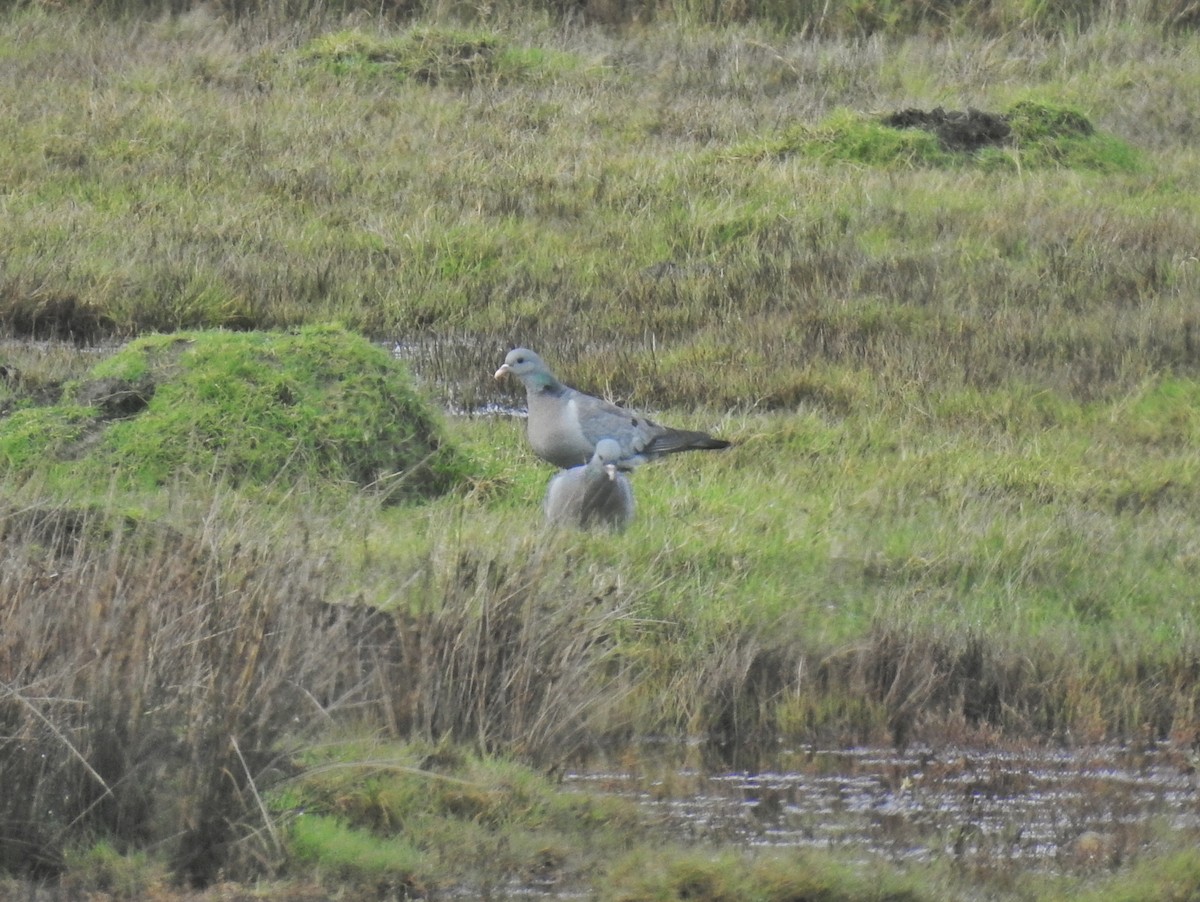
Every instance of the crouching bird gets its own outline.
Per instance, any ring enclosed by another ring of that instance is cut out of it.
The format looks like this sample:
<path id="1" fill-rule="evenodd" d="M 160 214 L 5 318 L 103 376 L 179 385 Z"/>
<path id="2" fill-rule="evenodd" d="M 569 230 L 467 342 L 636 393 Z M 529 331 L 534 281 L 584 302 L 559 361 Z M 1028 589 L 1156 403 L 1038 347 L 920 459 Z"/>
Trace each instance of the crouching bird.
<path id="1" fill-rule="evenodd" d="M 598 526 L 606 526 L 615 530 L 624 530 L 634 517 L 634 498 L 630 479 L 616 467 L 620 454 L 620 446 L 615 440 L 606 438 L 598 442 L 593 456 L 587 464 L 561 470 L 550 480 L 544 502 L 544 512 L 551 525 L 576 527 L 585 529 Z"/>

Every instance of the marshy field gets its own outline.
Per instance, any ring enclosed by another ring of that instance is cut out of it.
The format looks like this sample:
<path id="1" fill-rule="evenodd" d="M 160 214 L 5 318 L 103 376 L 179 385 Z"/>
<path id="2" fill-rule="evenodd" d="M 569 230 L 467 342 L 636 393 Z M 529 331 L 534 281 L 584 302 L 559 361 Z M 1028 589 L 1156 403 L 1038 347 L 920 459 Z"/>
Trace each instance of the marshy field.
<path id="1" fill-rule="evenodd" d="M 112 3 L 8 3 L 0 16 L 0 790 L 0 897 L 18 899 L 286 900 L 576 898 L 619 900 L 1186 900 L 1200 892 L 1200 320 L 1200 11 L 1181 0 L 699 4 L 691 0 L 331 5 L 314 2 Z M 548 529 L 540 505 L 551 473 L 524 440 L 524 393 L 492 375 L 514 346 L 536 348 L 564 382 L 734 445 L 653 462 L 632 473 L 637 517 L 625 533 Z"/>

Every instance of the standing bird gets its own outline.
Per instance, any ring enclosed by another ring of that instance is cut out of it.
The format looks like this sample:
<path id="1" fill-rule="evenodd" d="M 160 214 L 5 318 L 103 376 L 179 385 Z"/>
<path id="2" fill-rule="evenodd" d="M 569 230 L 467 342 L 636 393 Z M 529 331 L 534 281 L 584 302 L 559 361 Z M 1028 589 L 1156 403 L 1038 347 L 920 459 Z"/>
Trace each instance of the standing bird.
<path id="1" fill-rule="evenodd" d="M 619 446 L 617 466 L 624 470 L 666 454 L 697 449 L 720 449 L 730 447 L 729 441 L 714 438 L 704 432 L 683 430 L 662 426 L 643 416 L 596 397 L 582 393 L 558 381 L 537 354 L 525 348 L 518 348 L 509 352 L 495 376 L 513 375 L 521 381 L 526 389 L 528 408 L 527 434 L 532 448 L 539 457 L 562 468 L 581 466 L 591 459 L 600 440 L 611 437 Z"/>
<path id="2" fill-rule="evenodd" d="M 587 464 L 560 471 L 550 480 L 543 505 L 547 519 L 552 525 L 585 528 L 602 525 L 621 531 L 632 521 L 634 514 L 634 498 L 631 484 L 627 476 L 618 470 L 617 463 L 620 457 L 620 446 L 615 440 L 606 438 L 597 443 L 595 454 Z"/>

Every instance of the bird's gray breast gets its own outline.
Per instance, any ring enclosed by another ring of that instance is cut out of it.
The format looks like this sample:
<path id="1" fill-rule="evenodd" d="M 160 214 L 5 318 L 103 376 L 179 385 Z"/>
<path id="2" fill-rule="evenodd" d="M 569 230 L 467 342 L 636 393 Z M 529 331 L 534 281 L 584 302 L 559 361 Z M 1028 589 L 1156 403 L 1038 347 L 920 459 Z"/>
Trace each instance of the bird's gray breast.
<path id="1" fill-rule="evenodd" d="M 592 456 L 594 445 L 585 434 L 581 425 L 577 402 L 573 399 L 568 399 L 540 396 L 530 400 L 528 430 L 530 443 L 540 457 L 561 467 L 571 467 L 586 463 Z"/>

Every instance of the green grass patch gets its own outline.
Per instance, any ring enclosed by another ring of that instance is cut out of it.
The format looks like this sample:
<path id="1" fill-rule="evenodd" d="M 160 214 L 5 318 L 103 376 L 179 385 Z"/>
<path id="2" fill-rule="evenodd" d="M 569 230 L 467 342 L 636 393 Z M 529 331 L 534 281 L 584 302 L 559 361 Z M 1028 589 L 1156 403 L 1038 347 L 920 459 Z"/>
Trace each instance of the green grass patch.
<path id="1" fill-rule="evenodd" d="M 412 884 L 415 876 L 423 870 L 424 860 L 422 853 L 403 837 L 384 838 L 364 830 L 349 827 L 334 818 L 304 813 L 296 818 L 289 831 L 290 849 L 300 865 L 314 868 L 330 878 L 358 883 L 389 884 L 397 887 Z"/>
<path id="2" fill-rule="evenodd" d="M 106 841 L 102 840 L 88 847 L 68 850 L 64 863 L 70 876 L 64 882 L 64 889 L 85 894 L 101 892 L 119 899 L 148 898 L 164 892 L 169 884 L 169 871 L 165 863 L 155 859 L 145 852 L 136 850 L 123 854 Z"/>
<path id="3" fill-rule="evenodd" d="M 491 32 L 433 26 L 418 26 L 395 38 L 355 30 L 334 32 L 317 37 L 299 52 L 302 60 L 323 64 L 335 75 L 366 77 L 384 76 L 404 81 L 412 80 L 420 84 L 462 87 L 485 81 L 493 82 L 545 73 L 569 71 L 577 66 L 577 61 L 568 54 L 537 48 L 514 47 L 501 35 Z"/>
<path id="4" fill-rule="evenodd" d="M 947 165 L 954 159 L 941 150 L 935 136 L 924 131 L 889 128 L 862 114 L 841 109 L 814 126 L 797 122 L 779 134 L 752 141 L 731 150 L 732 156 L 754 159 L 780 159 L 794 155 L 825 163 L 856 163 L 866 165 L 892 167 Z"/>
<path id="5" fill-rule="evenodd" d="M 292 333 L 189 332 L 140 338 L 96 365 L 79 380 L 65 383 L 60 403 L 22 409 L 0 422 L 0 450 L 13 476 L 39 471 L 66 485 L 106 487 L 112 479 L 129 488 L 149 488 L 180 480 L 228 478 L 233 484 L 286 487 L 301 479 L 313 485 L 349 485 L 377 490 L 400 499 L 445 491 L 463 471 L 463 461 L 443 435 L 440 421 L 412 384 L 403 366 L 381 348 L 336 327 L 307 327 Z"/>
<path id="6" fill-rule="evenodd" d="M 1141 168 L 1140 157 L 1131 145 L 1111 135 L 1099 133 L 1084 115 L 1070 108 L 1026 100 L 1017 103 L 1003 114 L 993 116 L 993 125 L 1003 130 L 1003 136 L 988 140 L 972 153 L 955 148 L 954 125 L 961 121 L 963 130 L 972 128 L 964 115 L 947 117 L 939 127 L 900 127 L 859 112 L 838 110 L 816 124 L 795 123 L 781 132 L 744 143 L 729 151 L 734 158 L 779 159 L 795 156 L 821 163 L 842 163 L 886 168 L 979 166 L 984 169 L 1061 167 L 1096 172 L 1135 172 Z"/>
<path id="7" fill-rule="evenodd" d="M 515 762 L 471 753 L 450 744 L 435 746 L 345 742 L 321 747 L 305 757 L 303 774 L 278 795 L 276 804 L 290 810 L 303 810 L 291 826 L 289 845 L 301 862 L 360 883 L 387 877 L 431 885 L 440 881 L 476 886 L 549 877 L 573 884 L 648 830 L 633 804 L 626 800 L 560 791 L 545 777 Z"/>
<path id="8" fill-rule="evenodd" d="M 1131 144 L 1112 135 L 1099 132 L 1084 114 L 1068 107 L 1027 100 L 1016 103 L 1005 114 L 1012 131 L 1012 139 L 1022 167 L 1062 166 L 1067 168 L 1108 173 L 1137 171 L 1143 166 L 1141 156 Z"/>
<path id="9" fill-rule="evenodd" d="M 0 456 L 7 470 L 20 472 L 45 466 L 46 462 L 66 455 L 87 432 L 94 418 L 94 409 L 73 403 L 49 408 L 28 408 L 15 411 L 4 419 L 0 432 Z"/>
<path id="10" fill-rule="evenodd" d="M 899 877 L 888 869 L 840 862 L 833 856 L 807 855 L 794 856 L 688 853 L 662 856 L 637 852 L 618 863 L 601 899 L 625 902 L 688 899 L 722 902 L 736 900 L 751 902 L 783 902 L 796 899 L 835 900 L 842 902 L 917 902 L 938 897 L 933 891 L 919 889 L 916 881 Z"/>

